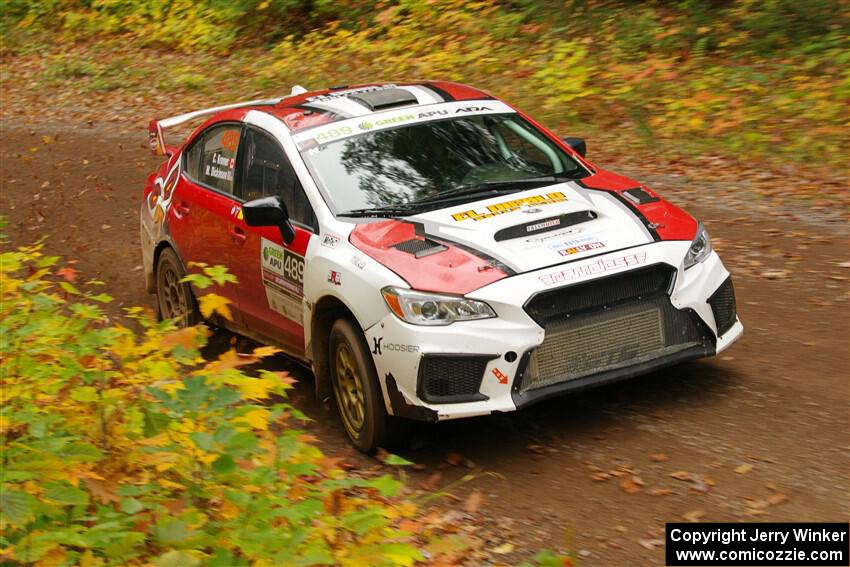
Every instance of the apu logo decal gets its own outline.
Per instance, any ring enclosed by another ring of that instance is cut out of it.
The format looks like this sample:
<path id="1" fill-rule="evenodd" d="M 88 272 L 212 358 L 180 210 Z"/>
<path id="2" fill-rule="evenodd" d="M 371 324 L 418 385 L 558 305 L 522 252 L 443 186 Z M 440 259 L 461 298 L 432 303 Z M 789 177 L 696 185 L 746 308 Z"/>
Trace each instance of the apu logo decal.
<path id="1" fill-rule="evenodd" d="M 566 196 L 560 192 L 552 192 L 545 195 L 537 195 L 491 205 L 488 205 L 485 212 L 478 212 L 474 210 L 469 210 L 451 215 L 455 221 L 462 221 L 471 219 L 477 221 L 484 219 L 518 210 L 524 206 L 534 206 L 547 205 L 556 203 L 566 201 Z"/>

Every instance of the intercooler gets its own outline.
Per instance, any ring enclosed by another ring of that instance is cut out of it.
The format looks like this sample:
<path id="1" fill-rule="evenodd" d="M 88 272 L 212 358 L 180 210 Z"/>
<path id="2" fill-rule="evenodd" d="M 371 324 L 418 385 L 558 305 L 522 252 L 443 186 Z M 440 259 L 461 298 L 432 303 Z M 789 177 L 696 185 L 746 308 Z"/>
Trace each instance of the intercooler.
<path id="1" fill-rule="evenodd" d="M 676 272 L 667 266 L 659 265 L 628 273 L 538 294 L 526 304 L 525 309 L 545 330 L 545 340 L 531 354 L 518 387 L 522 392 L 573 380 L 594 374 L 600 374 L 666 357 L 692 347 L 702 345 L 708 339 L 709 331 L 692 312 L 677 309 L 670 303 L 669 296 Z"/>

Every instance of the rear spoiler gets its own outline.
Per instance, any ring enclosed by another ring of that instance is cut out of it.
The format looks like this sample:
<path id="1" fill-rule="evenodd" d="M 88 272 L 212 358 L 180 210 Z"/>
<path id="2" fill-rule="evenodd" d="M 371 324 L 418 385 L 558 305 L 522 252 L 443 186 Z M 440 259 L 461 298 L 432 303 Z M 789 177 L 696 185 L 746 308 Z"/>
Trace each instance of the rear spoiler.
<path id="1" fill-rule="evenodd" d="M 194 111 L 168 118 L 151 120 L 149 124 L 149 143 L 151 151 L 158 156 L 170 156 L 176 152 L 177 146 L 168 145 L 165 141 L 164 130 L 198 118 L 209 116 L 223 111 L 242 107 L 268 105 L 276 105 L 288 96 L 269 99 L 261 99 L 225 105 Z M 304 87 L 297 85 L 292 88 L 291 97 L 308 91 Z"/>

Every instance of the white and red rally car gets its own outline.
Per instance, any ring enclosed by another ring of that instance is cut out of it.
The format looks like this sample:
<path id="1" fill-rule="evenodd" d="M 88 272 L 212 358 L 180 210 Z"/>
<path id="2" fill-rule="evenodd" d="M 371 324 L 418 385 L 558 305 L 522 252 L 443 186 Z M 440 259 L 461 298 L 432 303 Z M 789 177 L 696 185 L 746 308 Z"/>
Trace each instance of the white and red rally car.
<path id="1" fill-rule="evenodd" d="M 331 88 L 313 93 L 296 86 L 289 96 L 208 109 L 150 123 L 152 150 L 169 158 L 148 180 L 141 209 L 141 237 L 147 288 L 156 295 L 162 317 L 198 321 L 197 294 L 212 291 L 230 299 L 234 321 L 218 321 L 236 332 L 275 345 L 314 369 L 318 393 L 333 391 L 346 430 L 357 447 L 367 451 L 388 442 L 407 418 L 432 421 L 511 411 L 544 398 L 649 372 L 666 365 L 721 352 L 741 335 L 732 282 L 700 223 L 638 182 L 606 171 L 586 160 L 583 140 L 557 137 L 521 111 L 474 88 L 444 81 Z M 200 291 L 180 282 L 189 261 L 226 265 L 239 284 Z M 179 147 L 166 146 L 162 130 L 201 117 L 211 117 Z"/>

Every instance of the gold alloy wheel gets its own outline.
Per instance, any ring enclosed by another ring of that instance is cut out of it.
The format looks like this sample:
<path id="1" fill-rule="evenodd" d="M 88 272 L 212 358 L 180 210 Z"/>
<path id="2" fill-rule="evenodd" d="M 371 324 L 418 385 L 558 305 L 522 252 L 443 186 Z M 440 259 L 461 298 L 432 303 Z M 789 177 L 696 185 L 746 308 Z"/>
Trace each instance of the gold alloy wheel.
<path id="1" fill-rule="evenodd" d="M 336 347 L 335 359 L 336 375 L 336 385 L 335 392 L 345 426 L 354 438 L 358 435 L 364 424 L 365 409 L 363 389 L 363 379 L 357 370 L 353 354 L 348 344 L 344 342 L 339 342 Z"/>
<path id="2" fill-rule="evenodd" d="M 185 292 L 185 288 L 180 281 L 180 278 L 171 264 L 166 263 L 160 268 L 163 271 L 160 283 L 161 312 L 163 319 L 171 319 L 184 316 L 188 310 L 187 300 Z"/>

